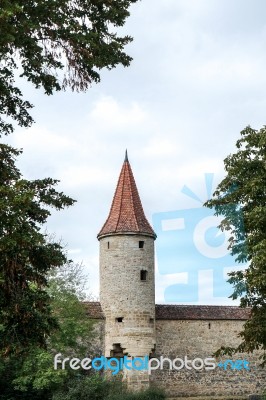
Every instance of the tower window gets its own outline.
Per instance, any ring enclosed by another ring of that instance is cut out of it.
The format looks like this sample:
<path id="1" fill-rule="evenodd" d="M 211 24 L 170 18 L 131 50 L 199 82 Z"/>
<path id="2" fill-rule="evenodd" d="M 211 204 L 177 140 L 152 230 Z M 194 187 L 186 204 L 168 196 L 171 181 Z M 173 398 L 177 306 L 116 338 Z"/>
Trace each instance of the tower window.
<path id="1" fill-rule="evenodd" d="M 115 322 L 122 323 L 124 318 L 122 317 L 117 317 L 116 320 L 117 321 Z"/>
<path id="2" fill-rule="evenodd" d="M 144 247 L 144 241 L 139 241 L 139 248 L 143 249 Z"/>
<path id="3" fill-rule="evenodd" d="M 147 273 L 149 273 L 145 270 L 141 270 L 140 273 L 140 280 L 142 281 L 146 281 L 147 279 Z"/>
<path id="4" fill-rule="evenodd" d="M 209 323 L 208 326 L 209 329 L 211 329 L 211 323 Z"/>
<path id="5" fill-rule="evenodd" d="M 110 244 L 108 240 L 107 245 L 108 250 L 110 248 Z"/>

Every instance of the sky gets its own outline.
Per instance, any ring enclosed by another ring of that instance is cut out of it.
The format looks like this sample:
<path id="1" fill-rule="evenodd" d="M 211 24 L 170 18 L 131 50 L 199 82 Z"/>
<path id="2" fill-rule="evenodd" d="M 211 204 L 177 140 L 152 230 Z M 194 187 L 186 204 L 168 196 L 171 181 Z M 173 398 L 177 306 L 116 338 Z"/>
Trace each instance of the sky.
<path id="1" fill-rule="evenodd" d="M 181 190 L 185 184 L 204 202 L 208 198 L 204 173 L 214 174 L 213 191 L 224 175 L 223 160 L 229 154 L 235 152 L 235 141 L 240 138 L 240 131 L 249 125 L 258 130 L 265 124 L 266 52 L 266 2 L 262 0 L 143 0 L 133 5 L 130 10 L 131 14 L 126 23 L 118 32 L 131 35 L 135 40 L 126 47 L 126 52 L 134 58 L 130 67 L 102 71 L 100 83 L 91 87 L 86 93 L 61 92 L 49 97 L 25 82 L 21 83 L 25 97 L 35 105 L 32 114 L 36 122 L 30 129 L 19 128 L 6 140 L 17 148 L 23 148 L 23 154 L 19 158 L 18 165 L 26 179 L 38 179 L 50 176 L 61 181 L 57 188 L 78 201 L 73 206 L 60 212 L 54 212 L 47 222 L 46 229 L 67 245 L 69 258 L 77 262 L 83 262 L 85 271 L 88 275 L 88 292 L 97 300 L 99 296 L 99 245 L 96 237 L 108 215 L 112 199 L 125 154 L 127 150 L 146 216 L 151 223 L 163 213 L 175 212 L 186 215 L 188 211 L 202 206 L 199 202 L 184 194 Z M 170 285 L 188 282 L 186 272 L 176 266 L 171 273 L 164 271 L 163 252 L 159 261 L 156 249 L 156 303 L 170 302 L 165 294 Z M 198 298 L 188 299 L 190 304 L 235 304 L 225 296 L 213 297 L 213 271 L 201 266 L 198 284 Z M 178 266 L 178 251 L 175 255 Z M 191 254 L 188 248 L 187 257 Z"/>

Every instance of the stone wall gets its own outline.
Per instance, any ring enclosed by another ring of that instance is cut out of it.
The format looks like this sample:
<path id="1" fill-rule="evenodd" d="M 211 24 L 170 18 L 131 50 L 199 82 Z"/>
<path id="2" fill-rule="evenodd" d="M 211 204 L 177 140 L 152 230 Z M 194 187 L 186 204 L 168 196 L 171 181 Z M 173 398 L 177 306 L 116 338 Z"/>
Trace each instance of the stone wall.
<path id="1" fill-rule="evenodd" d="M 153 357 L 165 356 L 171 359 L 180 358 L 184 360 L 186 355 L 189 359 L 212 357 L 213 352 L 222 346 L 236 346 L 239 342 L 238 334 L 249 314 L 249 310 L 223 306 L 188 306 L 166 305 L 156 305 L 156 351 Z M 226 366 L 226 370 L 218 366 L 213 370 L 188 370 L 184 368 L 178 371 L 168 369 L 169 363 L 165 363 L 163 370 L 153 370 L 150 376 L 150 385 L 164 388 L 170 398 L 176 399 L 182 397 L 208 399 L 213 400 L 217 398 L 224 399 L 247 399 L 248 395 L 262 394 L 266 389 L 266 370 L 259 367 L 258 353 L 253 355 L 239 354 L 232 357 L 226 356 L 216 362 L 230 360 L 246 360 L 250 369 L 232 370 L 230 363 Z M 105 325 L 104 316 L 100 303 L 87 302 L 88 316 L 95 319 L 96 336 L 94 340 L 94 345 L 97 350 L 97 355 L 104 354 L 104 335 Z M 147 383 L 146 374 L 139 374 L 129 373 L 127 377 L 130 387 L 135 385 L 136 388 L 145 386 L 141 382 Z M 178 367 L 181 362 L 177 362 Z"/>
<path id="2" fill-rule="evenodd" d="M 98 357 L 104 354 L 105 331 L 105 321 L 103 320 L 98 320 L 98 319 L 93 321 L 94 323 L 93 322 L 92 333 L 93 331 L 92 337 L 89 344 L 89 354 L 86 355 L 92 359 L 96 357 Z"/>
<path id="3" fill-rule="evenodd" d="M 100 239 L 100 296 L 102 309 L 105 317 L 105 356 L 107 357 L 126 354 L 130 356 L 142 356 L 150 354 L 155 344 L 155 295 L 154 272 L 154 238 L 149 235 L 139 234 L 125 234 L 121 235 L 117 234 L 104 237 Z"/>
<path id="4" fill-rule="evenodd" d="M 266 371 L 261 369 L 259 366 L 258 354 L 253 355 L 239 354 L 232 357 L 226 356 L 219 360 L 223 362 L 228 359 L 234 360 L 239 359 L 248 361 L 250 370 L 243 368 L 240 370 L 232 370 L 229 362 L 227 366 L 217 367 L 213 370 L 207 370 L 203 369 L 199 370 L 187 370 L 185 367 L 179 370 L 172 370 L 168 369 L 169 363 L 165 362 L 163 370 L 156 370 L 151 372 L 151 385 L 162 387 L 167 391 L 168 396 L 173 397 L 207 397 L 214 398 L 214 396 L 246 396 L 250 394 L 261 394 L 266 388 Z M 235 346 L 240 342 L 237 336 L 241 329 L 244 321 L 238 320 L 156 320 L 156 358 L 162 355 L 171 359 L 179 358 L 184 359 L 186 355 L 190 359 L 212 357 L 212 353 L 222 346 Z M 177 362 L 177 367 L 181 367 L 181 362 Z"/>

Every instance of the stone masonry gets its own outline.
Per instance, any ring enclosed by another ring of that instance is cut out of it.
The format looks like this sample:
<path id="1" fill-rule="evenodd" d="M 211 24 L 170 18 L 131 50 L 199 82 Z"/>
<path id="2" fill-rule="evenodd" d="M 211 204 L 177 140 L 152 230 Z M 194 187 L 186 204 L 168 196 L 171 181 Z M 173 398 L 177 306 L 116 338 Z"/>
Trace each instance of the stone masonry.
<path id="1" fill-rule="evenodd" d="M 236 346 L 239 342 L 238 334 L 249 315 L 248 310 L 227 306 L 196 306 L 166 305 L 156 304 L 155 309 L 156 343 L 156 349 L 152 357 L 158 358 L 163 357 L 173 359 L 178 358 L 182 359 L 186 356 L 191 360 L 199 357 L 203 359 L 209 357 L 222 346 Z M 242 399 L 247 399 L 249 395 L 263 394 L 266 389 L 266 371 L 260 367 L 259 352 L 252 354 L 237 354 L 232 357 L 226 356 L 216 360 L 216 363 L 229 359 L 236 360 L 247 360 L 249 364 L 249 370 L 233 370 L 229 364 L 226 370 L 217 367 L 215 370 L 207 371 L 203 369 L 197 370 L 188 370 L 184 368 L 178 371 L 169 368 L 169 364 L 165 362 L 162 369 L 152 371 L 149 377 L 150 385 L 163 388 L 169 397 L 174 399 L 178 398 L 219 399 L 223 400 L 227 398 Z M 95 319 L 101 325 L 104 314 L 99 303 L 86 303 L 89 317 Z M 97 348 L 102 347 L 102 354 L 104 354 L 104 344 L 99 336 Z M 138 388 L 139 381 L 134 381 Z"/>
<path id="2" fill-rule="evenodd" d="M 105 330 L 105 356 L 109 357 L 122 350 L 122 353 L 131 356 L 144 356 L 151 353 L 155 345 L 155 319 L 154 264 L 153 260 L 154 248 L 154 240 L 148 236 L 138 235 L 116 235 L 118 236 L 105 237 L 100 240 L 100 296 L 102 309 L 104 313 L 106 321 Z M 139 241 L 144 241 L 143 248 L 139 248 Z M 142 271 L 145 271 L 145 280 L 141 280 Z"/>
<path id="3" fill-rule="evenodd" d="M 230 363 L 222 367 L 217 367 L 213 370 L 206 370 L 202 368 L 198 370 L 182 368 L 178 371 L 169 369 L 169 364 L 166 362 L 163 370 L 157 370 L 152 372 L 151 377 L 151 384 L 157 386 L 165 388 L 168 395 L 172 397 L 208 397 L 221 396 L 221 400 L 226 397 L 241 396 L 245 399 L 249 394 L 262 394 L 266 387 L 266 373 L 265 369 L 260 368 L 259 353 L 251 354 L 237 354 L 233 356 L 227 355 L 215 360 L 217 365 L 219 361 L 234 360 L 247 360 L 249 369 L 233 370 Z M 241 330 L 245 321 L 241 320 L 241 315 L 235 314 L 231 320 L 228 314 L 222 320 L 219 314 L 221 307 L 209 307 L 211 314 L 216 314 L 216 319 L 211 319 L 212 315 L 207 319 L 201 319 L 200 315 L 197 316 L 198 307 L 190 306 L 192 310 L 196 307 L 196 313 L 194 313 L 194 319 L 156 319 L 156 357 L 169 357 L 172 361 L 176 358 L 184 359 L 186 355 L 191 360 L 198 358 L 204 359 L 211 356 L 222 346 L 237 346 L 240 341 L 238 334 Z M 181 306 L 171 306 L 178 310 Z M 231 307 L 237 311 L 238 307 Z M 163 308 L 160 304 L 158 307 Z"/>
<path id="4" fill-rule="evenodd" d="M 100 334 L 96 346 L 105 357 L 153 357 L 159 359 L 163 357 L 172 360 L 178 358 L 177 362 L 181 365 L 184 359 L 207 359 L 222 346 L 236 346 L 240 340 L 238 335 L 244 323 L 249 317 L 249 310 L 225 306 L 205 306 L 155 305 L 154 258 L 154 242 L 156 235 L 145 216 L 132 171 L 126 154 L 108 217 L 97 237 L 100 245 L 100 302 L 86 302 L 89 317 L 98 321 L 99 333 L 104 325 L 104 339 Z M 265 389 L 266 373 L 259 366 L 259 352 L 251 355 L 239 354 L 232 357 L 226 356 L 216 362 L 216 368 L 211 370 L 204 368 L 187 368 L 171 369 L 169 362 L 165 361 L 162 368 L 155 370 L 149 375 L 147 371 L 124 371 L 124 378 L 132 389 L 139 390 L 150 385 L 164 388 L 169 396 L 173 398 L 187 397 L 194 398 L 222 398 L 237 396 L 244 399 L 251 394 L 261 394 Z M 249 369 L 244 368 L 240 370 L 232 368 L 232 361 L 239 359 L 248 362 Z M 223 361 L 230 358 L 232 360 L 223 367 Z"/>
<path id="5" fill-rule="evenodd" d="M 146 218 L 143 210 L 133 175 L 126 155 L 120 175 L 109 215 L 98 236 L 100 244 L 100 300 L 105 319 L 105 348 L 104 353 L 106 357 L 120 356 L 137 357 L 144 357 L 151 354 L 155 347 L 155 293 L 154 270 L 154 240 L 156 236 Z M 125 370 L 125 378 L 130 386 L 136 390 L 149 385 L 149 375 L 144 371 L 129 372 Z"/>

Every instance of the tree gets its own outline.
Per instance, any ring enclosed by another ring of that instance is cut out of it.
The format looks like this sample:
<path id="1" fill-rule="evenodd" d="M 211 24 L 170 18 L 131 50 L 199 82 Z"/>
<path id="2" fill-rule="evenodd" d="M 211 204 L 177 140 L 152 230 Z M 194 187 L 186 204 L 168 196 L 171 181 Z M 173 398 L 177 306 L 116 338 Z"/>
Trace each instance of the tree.
<path id="1" fill-rule="evenodd" d="M 86 313 L 86 306 L 84 302 L 88 296 L 85 291 L 88 280 L 88 276 L 83 273 L 83 265 L 69 260 L 63 267 L 53 269 L 49 271 L 48 278 L 48 284 L 47 291 L 51 299 L 51 303 L 53 314 L 58 319 L 60 328 L 49 338 L 49 345 L 51 349 L 55 349 L 56 353 L 79 356 L 83 357 L 89 350 L 90 356 L 94 355 L 93 337 L 92 333 L 93 323 L 88 317 Z"/>
<path id="2" fill-rule="evenodd" d="M 249 266 L 243 271 L 231 272 L 229 282 L 233 285 L 234 291 L 230 298 L 235 299 L 240 298 L 240 307 L 251 307 L 251 318 L 246 322 L 240 336 L 243 342 L 235 349 L 229 348 L 220 350 L 227 354 L 238 352 L 252 352 L 257 349 L 265 350 L 262 358 L 265 365 L 266 360 L 266 238 L 266 126 L 259 130 L 255 130 L 248 126 L 241 133 L 241 138 L 236 142 L 237 152 L 228 156 L 224 161 L 226 176 L 217 187 L 212 199 L 206 202 L 205 206 L 215 209 L 215 214 L 224 216 L 220 226 L 223 230 L 227 230 L 231 232 L 229 243 L 229 248 L 238 262 L 246 262 Z"/>
<path id="3" fill-rule="evenodd" d="M 16 121 L 19 126 L 29 127 L 33 121 L 28 110 L 34 106 L 24 99 L 21 90 L 15 85 L 15 71 L 19 70 L 19 76 L 33 83 L 36 88 L 43 87 L 46 94 L 51 95 L 55 91 L 69 87 L 73 90 L 86 91 L 92 82 L 100 82 L 99 70 L 105 67 L 111 69 L 120 64 L 127 67 L 132 59 L 123 50 L 125 45 L 133 39 L 129 36 L 120 37 L 113 32 L 113 28 L 123 26 L 129 14 L 128 7 L 138 0 L 1 0 L 0 11 L 0 113 L 0 132 L 7 135 L 14 129 L 9 119 Z M 3 115 L 9 118 L 7 120 L 3 119 Z"/>
<path id="4" fill-rule="evenodd" d="M 47 272 L 56 267 L 64 265 L 67 260 L 65 253 L 60 243 L 48 241 L 47 235 L 42 233 L 41 229 L 50 214 L 51 207 L 59 210 L 73 204 L 74 200 L 61 193 L 56 191 L 54 186 L 59 182 L 50 178 L 39 180 L 30 181 L 22 179 L 20 171 L 15 167 L 15 158 L 22 152 L 1 143 L 0 148 L 0 355 L 8 356 L 13 353 L 17 354 L 34 345 L 45 348 L 48 335 L 58 327 L 57 319 L 52 315 L 50 295 L 46 292 L 47 283 Z"/>
<path id="5" fill-rule="evenodd" d="M 47 345 L 46 349 L 33 345 L 29 347 L 27 352 L 22 354 L 18 357 L 12 354 L 8 357 L 0 359 L 0 398 L 7 399 L 24 398 L 23 392 L 26 398 L 36 399 L 43 398 L 49 399 L 56 391 L 63 390 L 67 382 L 71 379 L 76 380 L 80 380 L 80 371 L 74 371 L 69 368 L 55 370 L 53 364 L 54 354 L 61 353 L 66 356 L 78 357 L 83 358 L 89 352 L 89 356 L 93 356 L 93 323 L 86 314 L 86 309 L 82 300 L 85 300 L 84 284 L 87 280 L 87 276 L 83 275 L 83 265 L 70 261 L 61 267 L 49 270 L 46 276 L 48 284 L 45 290 L 48 294 L 51 301 L 51 305 L 52 315 L 56 317 L 58 324 L 58 328 L 46 339 Z M 49 240 L 51 243 L 51 236 Z"/>

